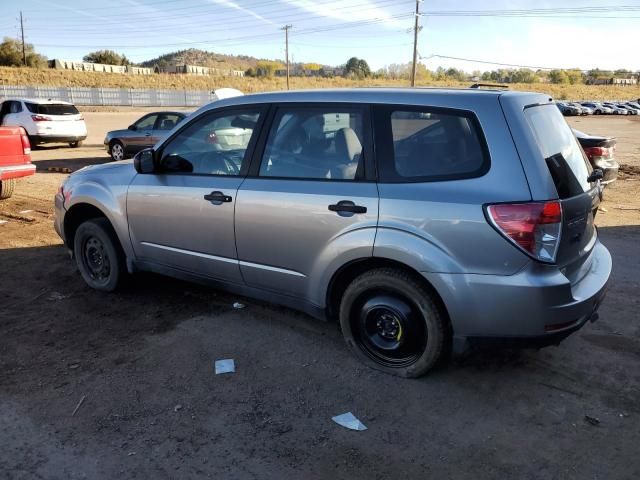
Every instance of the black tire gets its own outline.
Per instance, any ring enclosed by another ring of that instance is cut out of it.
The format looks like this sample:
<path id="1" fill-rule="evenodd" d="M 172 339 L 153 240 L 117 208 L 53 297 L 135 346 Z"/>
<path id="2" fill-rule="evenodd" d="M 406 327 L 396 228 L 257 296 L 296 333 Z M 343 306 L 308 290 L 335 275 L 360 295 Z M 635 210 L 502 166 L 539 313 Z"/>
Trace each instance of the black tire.
<path id="1" fill-rule="evenodd" d="M 125 256 L 113 227 L 106 218 L 97 218 L 82 223 L 76 231 L 74 239 L 74 254 L 78 268 L 85 282 L 91 287 L 97 290 L 109 292 L 115 291 L 123 282 L 127 274 Z"/>
<path id="2" fill-rule="evenodd" d="M 76 141 L 72 142 L 69 142 L 69 146 L 72 148 L 77 148 L 81 146 L 82 146 L 83 141 Z"/>
<path id="3" fill-rule="evenodd" d="M 445 320 L 437 305 L 431 292 L 409 274 L 401 270 L 392 268 L 379 268 L 364 273 L 355 279 L 347 288 L 341 300 L 340 309 L 340 323 L 345 341 L 354 354 L 369 366 L 387 373 L 407 378 L 414 378 L 424 375 L 436 364 L 445 350 L 445 342 L 448 336 Z"/>
<path id="4" fill-rule="evenodd" d="M 9 199 L 13 194 L 16 183 L 16 179 L 8 179 L 0 181 L 0 200 Z"/>
<path id="5" fill-rule="evenodd" d="M 123 144 L 118 140 L 113 140 L 110 144 L 109 152 L 111 157 L 113 161 L 118 161 L 126 159 L 126 152 Z"/>

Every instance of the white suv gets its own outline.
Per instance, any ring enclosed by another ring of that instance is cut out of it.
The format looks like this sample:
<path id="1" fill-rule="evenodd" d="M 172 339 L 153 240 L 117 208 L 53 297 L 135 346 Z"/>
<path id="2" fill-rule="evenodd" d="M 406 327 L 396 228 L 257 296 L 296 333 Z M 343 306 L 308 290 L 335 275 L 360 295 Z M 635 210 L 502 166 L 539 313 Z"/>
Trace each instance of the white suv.
<path id="1" fill-rule="evenodd" d="M 57 142 L 62 143 L 68 143 L 72 147 L 78 147 L 87 136 L 87 128 L 83 117 L 74 105 L 68 102 L 36 99 L 11 99 L 3 101 L 0 108 L 0 126 L 21 126 L 26 130 L 32 145 Z"/>

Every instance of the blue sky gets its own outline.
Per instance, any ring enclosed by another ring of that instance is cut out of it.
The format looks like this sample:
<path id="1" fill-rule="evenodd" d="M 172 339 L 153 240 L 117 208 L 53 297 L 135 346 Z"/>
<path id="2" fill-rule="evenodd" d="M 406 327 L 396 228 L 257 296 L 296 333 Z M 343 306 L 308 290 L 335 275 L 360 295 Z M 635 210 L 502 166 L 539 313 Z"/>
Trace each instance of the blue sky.
<path id="1" fill-rule="evenodd" d="M 0 35 L 15 37 L 19 30 L 19 12 L 21 8 L 25 18 L 26 40 L 50 58 L 77 60 L 90 51 L 107 48 L 126 54 L 132 61 L 142 61 L 164 53 L 191 47 L 231 54 L 243 54 L 265 58 L 284 58 L 284 33 L 279 29 L 286 24 L 294 25 L 290 31 L 290 52 L 294 61 L 317 62 L 332 65 L 344 64 L 350 56 L 365 58 L 374 69 L 393 63 L 405 63 L 411 60 L 414 0 L 113 0 L 101 2 L 82 0 L 22 0 L 18 2 L 0 2 Z M 421 10 L 428 12 L 507 10 L 512 12 L 508 17 L 426 15 L 420 18 L 421 26 L 418 50 L 428 68 L 454 66 L 468 71 L 492 69 L 499 66 L 433 57 L 440 55 L 507 63 L 546 67 L 621 68 L 640 70 L 640 2 L 617 0 L 602 1 L 588 0 L 531 2 L 514 0 L 460 1 L 427 0 L 421 4 Z M 588 8 L 592 10 L 567 13 L 528 13 L 547 16 L 542 18 L 513 16 L 513 10 L 535 9 Z"/>

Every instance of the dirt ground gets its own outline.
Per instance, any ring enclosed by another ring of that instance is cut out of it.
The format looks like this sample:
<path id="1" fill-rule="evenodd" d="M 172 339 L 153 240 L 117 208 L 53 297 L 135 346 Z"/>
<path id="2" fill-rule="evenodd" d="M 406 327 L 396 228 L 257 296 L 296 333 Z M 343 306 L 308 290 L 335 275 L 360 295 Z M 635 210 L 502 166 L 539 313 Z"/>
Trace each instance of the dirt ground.
<path id="1" fill-rule="evenodd" d="M 640 477 L 640 295 L 640 121 L 599 117 L 570 119 L 577 129 L 619 137 L 618 159 L 624 164 L 619 181 L 608 189 L 597 219 L 601 239 L 613 254 L 614 270 L 599 321 L 588 325 L 559 346 L 535 351 L 481 351 L 448 363 L 420 380 L 402 380 L 364 368 L 346 349 L 337 327 L 292 311 L 154 275 L 139 275 L 127 290 L 109 295 L 87 289 L 52 228 L 52 196 L 66 174 L 49 172 L 48 167 L 76 168 L 108 159 L 98 146 L 107 128 L 125 126 L 144 112 L 85 112 L 93 140 L 80 149 L 46 147 L 32 153 L 39 173 L 18 183 L 14 197 L 0 204 L 0 260 L 0 339 L 0 478 L 20 479 L 183 478 L 266 479 L 297 478 L 392 479 L 409 478 L 523 478 L 630 479 Z M 348 431 L 334 424 L 330 417 L 351 411 L 369 427 L 365 432 Z M 223 358 L 235 358 L 236 374 L 215 377 L 212 363 Z M 238 299 L 248 305 L 240 311 L 231 306 Z"/>

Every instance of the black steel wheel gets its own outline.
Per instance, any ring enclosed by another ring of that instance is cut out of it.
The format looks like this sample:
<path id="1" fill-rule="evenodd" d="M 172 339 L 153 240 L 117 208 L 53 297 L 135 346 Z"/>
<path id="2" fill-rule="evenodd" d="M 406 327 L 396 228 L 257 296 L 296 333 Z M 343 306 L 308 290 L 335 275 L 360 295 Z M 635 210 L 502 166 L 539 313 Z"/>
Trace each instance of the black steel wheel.
<path id="1" fill-rule="evenodd" d="M 125 257 L 116 235 L 107 218 L 99 218 L 87 221 L 81 224 L 76 231 L 74 239 L 74 254 L 78 268 L 85 282 L 92 288 L 103 291 L 115 291 L 126 275 Z"/>
<path id="2" fill-rule="evenodd" d="M 435 364 L 442 354 L 447 334 L 444 318 L 434 300 L 432 292 L 416 278 L 401 270 L 389 268 L 381 268 L 366 272 L 355 279 L 347 288 L 342 298 L 340 310 L 340 323 L 345 340 L 353 352 L 369 366 L 396 375 L 406 377 L 417 377 L 423 375 Z"/>

